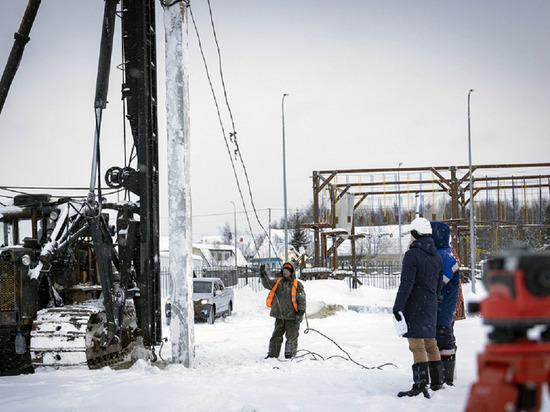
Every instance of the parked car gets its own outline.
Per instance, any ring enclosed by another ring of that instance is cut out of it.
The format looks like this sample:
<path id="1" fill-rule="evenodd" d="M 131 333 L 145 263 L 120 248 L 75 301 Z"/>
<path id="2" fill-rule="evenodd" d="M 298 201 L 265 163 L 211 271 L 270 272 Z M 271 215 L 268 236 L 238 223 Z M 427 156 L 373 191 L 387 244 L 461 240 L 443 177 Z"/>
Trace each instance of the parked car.
<path id="1" fill-rule="evenodd" d="M 194 321 L 203 320 L 211 324 L 215 323 L 215 318 L 221 316 L 226 317 L 232 314 L 234 298 L 234 293 L 232 289 L 225 287 L 222 280 L 218 278 L 193 278 L 193 292 L 192 296 L 194 307 Z M 170 325 L 171 319 L 172 303 L 171 298 L 168 298 L 165 304 L 166 325 Z"/>
<path id="2" fill-rule="evenodd" d="M 224 316 L 229 316 L 232 314 L 234 298 L 234 293 L 232 289 L 226 288 L 222 280 L 218 278 L 195 278 L 193 281 L 193 288 L 194 314 L 195 320 L 204 320 L 213 325 L 216 317 Z"/>

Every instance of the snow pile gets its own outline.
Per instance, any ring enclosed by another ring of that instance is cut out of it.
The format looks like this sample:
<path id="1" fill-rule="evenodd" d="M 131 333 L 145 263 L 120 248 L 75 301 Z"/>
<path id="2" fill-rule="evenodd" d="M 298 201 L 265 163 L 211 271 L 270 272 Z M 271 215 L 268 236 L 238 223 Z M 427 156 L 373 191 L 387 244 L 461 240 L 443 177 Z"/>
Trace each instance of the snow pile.
<path id="1" fill-rule="evenodd" d="M 212 325 L 201 323 L 195 324 L 195 369 L 189 369 L 172 363 L 163 368 L 141 360 L 128 370 L 113 371 L 107 368 L 91 371 L 83 368 L 66 370 L 41 370 L 32 375 L 0 378 L 0 411 L 52 410 L 63 411 L 129 410 L 148 411 L 262 411 L 373 411 L 390 410 L 394 412 L 426 409 L 450 412 L 464 411 L 471 385 L 477 378 L 476 354 L 483 350 L 487 331 L 479 317 L 472 317 L 456 323 L 455 330 L 458 348 L 456 385 L 434 393 L 432 397 L 398 398 L 395 394 L 412 386 L 411 356 L 405 339 L 396 336 L 391 315 L 388 311 L 392 306 L 396 291 L 389 291 L 363 286 L 356 290 L 350 290 L 344 281 L 330 280 L 304 281 L 309 304 L 307 321 L 302 322 L 298 357 L 291 361 L 264 359 L 274 323 L 265 304 L 266 290 L 255 292 L 249 287 L 235 290 L 235 310 L 233 316 Z M 325 317 L 315 318 L 313 313 L 322 305 L 335 305 L 343 308 Z M 467 299 L 481 300 L 483 293 L 472 295 L 467 285 L 464 290 Z M 164 345 L 159 355 L 168 360 L 169 342 Z M 347 310 L 350 305 L 365 307 L 364 311 Z M 548 396 L 545 392 L 544 407 L 549 408 Z"/>

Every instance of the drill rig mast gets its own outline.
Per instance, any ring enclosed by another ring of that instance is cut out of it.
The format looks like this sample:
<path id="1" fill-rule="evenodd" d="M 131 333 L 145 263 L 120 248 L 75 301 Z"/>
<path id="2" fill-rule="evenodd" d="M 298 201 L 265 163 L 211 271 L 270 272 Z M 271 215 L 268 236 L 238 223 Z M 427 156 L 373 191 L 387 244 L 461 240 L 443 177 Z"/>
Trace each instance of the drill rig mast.
<path id="1" fill-rule="evenodd" d="M 88 196 L 84 202 L 65 198 L 55 200 L 48 195 L 17 195 L 12 206 L 0 208 L 2 244 L 0 254 L 0 374 L 14 374 L 33 371 L 36 366 L 58 366 L 87 365 L 91 368 L 128 364 L 145 348 L 152 349 L 154 359 L 154 347 L 161 339 L 159 243 L 159 200 L 155 15 L 155 0 L 106 0 L 96 86 L 95 109 L 96 122 L 92 174 Z M 103 198 L 101 188 L 99 143 L 102 112 L 106 107 L 115 21 L 118 14 L 122 22 L 124 84 L 122 90 L 135 151 L 135 165 L 112 166 L 105 175 L 106 184 L 113 189 L 123 190 L 138 197 L 136 201 L 108 202 Z M 109 210 L 116 214 L 116 226 L 109 224 Z"/>

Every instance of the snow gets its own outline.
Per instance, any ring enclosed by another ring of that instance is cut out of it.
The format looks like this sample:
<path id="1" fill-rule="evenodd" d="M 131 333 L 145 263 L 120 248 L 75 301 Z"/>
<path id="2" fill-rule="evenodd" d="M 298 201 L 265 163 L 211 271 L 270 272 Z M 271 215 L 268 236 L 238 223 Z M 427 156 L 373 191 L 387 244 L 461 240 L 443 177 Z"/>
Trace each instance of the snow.
<path id="1" fill-rule="evenodd" d="M 291 361 L 264 359 L 274 322 L 265 306 L 266 290 L 255 291 L 249 286 L 235 290 L 235 311 L 230 318 L 216 320 L 216 324 L 196 323 L 195 328 L 195 365 L 192 370 L 179 364 L 169 364 L 164 368 L 141 360 L 127 370 L 73 368 L 62 370 L 38 370 L 35 374 L 0 378 L 0 411 L 97 411 L 133 410 L 146 411 L 342 411 L 408 411 L 428 408 L 450 412 L 464 410 L 471 385 L 477 378 L 476 356 L 485 346 L 487 330 L 480 318 L 475 316 L 455 323 L 457 343 L 457 375 L 455 386 L 433 393 L 430 400 L 420 396 L 413 398 L 397 398 L 397 392 L 412 387 L 411 358 L 405 339 L 397 337 L 390 312 L 396 291 L 364 286 L 356 290 L 350 290 L 345 281 L 331 280 L 304 281 L 308 302 L 307 322 L 311 329 L 305 334 L 306 320 L 302 324 L 298 356 L 303 356 Z M 473 295 L 468 285 L 464 287 L 465 300 L 482 300 L 483 292 Z M 169 359 L 170 345 L 167 341 L 159 352 L 163 359 Z M 395 364 L 366 370 L 361 365 L 371 368 L 388 363 Z M 544 405 L 548 408 L 548 396 L 545 392 Z M 169 334 L 169 328 L 165 325 L 163 333 Z M 350 305 L 356 310 L 347 310 Z"/>
<path id="2" fill-rule="evenodd" d="M 28 272 L 28 277 L 31 279 L 38 279 L 39 276 L 43 267 L 43 263 L 41 262 L 39 262 L 34 268 L 30 268 Z"/>

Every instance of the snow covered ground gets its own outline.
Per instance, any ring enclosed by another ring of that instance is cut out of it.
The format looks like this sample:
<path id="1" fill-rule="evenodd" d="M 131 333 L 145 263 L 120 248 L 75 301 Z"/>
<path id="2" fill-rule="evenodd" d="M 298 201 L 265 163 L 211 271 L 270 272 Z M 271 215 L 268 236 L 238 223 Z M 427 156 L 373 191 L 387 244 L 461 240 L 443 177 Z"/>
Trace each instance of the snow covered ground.
<path id="1" fill-rule="evenodd" d="M 334 340 L 348 355 L 332 342 L 314 330 L 305 333 L 306 322 L 302 322 L 298 356 L 303 356 L 291 361 L 264 360 L 274 322 L 265 306 L 267 291 L 255 292 L 249 288 L 235 290 L 236 299 L 234 315 L 213 325 L 201 323 L 195 325 L 195 367 L 191 369 L 171 364 L 162 368 L 140 361 L 130 369 L 117 371 L 106 368 L 94 371 L 83 369 L 59 370 L 39 370 L 35 374 L 0 378 L 0 410 L 4 412 L 19 411 L 113 411 L 127 410 L 150 411 L 376 411 L 444 410 L 448 412 L 464 410 L 471 385 L 477 378 L 476 354 L 482 350 L 486 340 L 487 329 L 477 316 L 456 323 L 455 332 L 458 344 L 456 385 L 434 393 L 430 400 L 420 396 L 413 398 L 397 398 L 396 393 L 412 386 L 411 365 L 412 358 L 405 339 L 396 336 L 390 312 L 396 292 L 368 287 L 350 291 L 345 282 L 332 280 L 305 281 L 308 304 L 308 326 Z M 342 309 L 320 319 L 314 314 L 328 305 L 340 305 Z M 485 293 L 471 294 L 470 287 L 465 286 L 466 299 L 480 300 Z M 169 359 L 169 345 L 165 345 L 161 352 L 162 358 Z M 362 306 L 364 311 L 345 310 L 350 305 Z M 395 364 L 373 369 L 365 369 L 387 364 Z M 545 394 L 545 406 L 548 407 L 548 398 Z"/>

